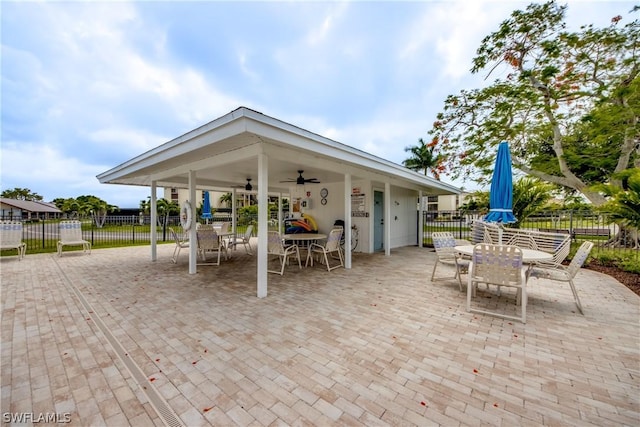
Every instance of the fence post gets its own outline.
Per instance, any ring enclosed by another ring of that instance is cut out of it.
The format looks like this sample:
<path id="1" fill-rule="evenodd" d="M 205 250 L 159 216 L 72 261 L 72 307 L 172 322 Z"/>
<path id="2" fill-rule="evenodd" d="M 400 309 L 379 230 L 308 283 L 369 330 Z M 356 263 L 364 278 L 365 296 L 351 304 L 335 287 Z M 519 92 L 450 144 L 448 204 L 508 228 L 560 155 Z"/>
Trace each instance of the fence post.
<path id="1" fill-rule="evenodd" d="M 45 221 L 43 221 L 42 224 L 42 247 L 44 250 L 46 245 L 45 232 Z"/>
<path id="2" fill-rule="evenodd" d="M 573 236 L 573 210 L 570 210 L 569 212 L 570 218 L 569 231 L 571 236 Z"/>

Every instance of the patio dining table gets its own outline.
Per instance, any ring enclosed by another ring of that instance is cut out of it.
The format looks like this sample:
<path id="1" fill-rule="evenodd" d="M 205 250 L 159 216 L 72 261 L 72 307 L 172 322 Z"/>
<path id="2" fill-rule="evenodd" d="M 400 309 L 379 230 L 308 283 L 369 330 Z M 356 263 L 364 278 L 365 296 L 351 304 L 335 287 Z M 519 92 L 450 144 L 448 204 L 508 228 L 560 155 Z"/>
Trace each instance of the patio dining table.
<path id="1" fill-rule="evenodd" d="M 301 247 L 306 248 L 312 243 L 317 243 L 318 240 L 322 240 L 327 238 L 327 234 L 315 233 L 295 233 L 291 234 L 283 234 L 283 240 L 288 241 L 293 241 Z"/>
<path id="2" fill-rule="evenodd" d="M 536 262 L 552 260 L 553 254 L 546 252 L 538 250 L 523 248 L 519 248 L 522 252 L 523 264 L 532 264 Z M 455 250 L 461 254 L 468 256 L 472 256 L 474 249 L 474 245 L 462 245 L 458 246 L 455 246 Z"/>

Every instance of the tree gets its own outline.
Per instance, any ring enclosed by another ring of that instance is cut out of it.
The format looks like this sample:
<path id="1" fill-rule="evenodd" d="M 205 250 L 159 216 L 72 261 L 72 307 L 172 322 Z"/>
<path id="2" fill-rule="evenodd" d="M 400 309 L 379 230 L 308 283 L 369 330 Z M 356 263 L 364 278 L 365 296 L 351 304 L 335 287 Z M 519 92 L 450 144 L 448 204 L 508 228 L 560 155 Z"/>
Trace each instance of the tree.
<path id="1" fill-rule="evenodd" d="M 640 229 L 640 168 L 633 168 L 618 174 L 615 178 L 621 182 L 621 188 L 610 184 L 601 186 L 601 190 L 611 198 L 600 208 L 604 211 L 609 212 L 611 218 L 617 221 L 623 228 L 627 228 L 632 239 L 635 248 L 639 248 L 639 240 L 638 236 Z M 616 239 L 621 239 L 621 234 L 617 234 Z"/>
<path id="2" fill-rule="evenodd" d="M 117 206 L 111 205 L 105 201 L 93 195 L 85 195 L 79 196 L 76 200 L 79 208 L 79 213 L 83 216 L 90 216 L 92 220 L 98 228 L 102 228 L 106 220 L 106 217 L 109 212 L 114 212 L 120 209 Z"/>
<path id="3" fill-rule="evenodd" d="M 423 172 L 426 177 L 427 172 L 431 172 L 436 180 L 440 180 L 440 172 L 444 169 L 442 165 L 444 157 L 434 152 L 436 146 L 438 142 L 436 137 L 431 143 L 426 144 L 422 138 L 420 138 L 417 146 L 406 147 L 405 151 L 411 153 L 411 157 L 403 161 L 403 165 L 409 169 L 416 171 Z"/>
<path id="4" fill-rule="evenodd" d="M 76 198 L 66 198 L 68 199 L 58 198 L 54 199 L 53 202 L 58 208 L 70 218 L 81 218 L 90 216 L 92 220 L 98 228 L 102 228 L 106 220 L 107 213 L 118 211 L 119 209 L 117 206 L 111 205 L 105 201 L 93 195 L 84 195 Z"/>
<path id="5" fill-rule="evenodd" d="M 176 201 L 170 202 L 163 198 L 157 200 L 156 208 L 157 206 L 157 217 L 158 225 L 162 226 L 167 223 L 170 215 L 178 215 L 180 212 L 180 207 Z"/>
<path id="6" fill-rule="evenodd" d="M 228 207 L 226 208 L 231 208 L 233 200 L 232 199 L 232 193 L 227 192 L 220 196 L 219 201 L 222 204 L 224 204 Z"/>
<path id="7" fill-rule="evenodd" d="M 43 200 L 43 197 L 33 192 L 27 188 L 15 188 L 11 189 L 5 190 L 0 194 L 0 197 L 5 198 L 17 200 L 34 201 L 39 201 Z"/>
<path id="8" fill-rule="evenodd" d="M 639 24 L 636 20 L 622 27 L 622 16 L 613 17 L 610 27 L 598 29 L 588 24 L 576 32 L 565 32 L 564 17 L 566 6 L 558 6 L 555 1 L 530 4 L 525 11 L 516 10 L 498 29 L 483 40 L 473 60 L 472 74 L 488 69 L 488 77 L 499 71 L 503 76 L 482 89 L 463 90 L 457 95 L 449 95 L 430 132 L 440 143 L 440 151 L 450 161 L 446 164 L 453 177 L 471 178 L 474 172 L 481 171 L 477 181 L 484 182 L 490 176 L 496 144 L 504 140 L 510 141 L 513 166 L 527 174 L 581 193 L 597 206 L 605 203 L 605 197 L 590 186 L 597 182 L 607 182 L 611 176 L 640 163 L 640 134 L 637 123 L 640 115 L 639 47 Z M 614 178 L 612 185 L 621 185 Z"/>

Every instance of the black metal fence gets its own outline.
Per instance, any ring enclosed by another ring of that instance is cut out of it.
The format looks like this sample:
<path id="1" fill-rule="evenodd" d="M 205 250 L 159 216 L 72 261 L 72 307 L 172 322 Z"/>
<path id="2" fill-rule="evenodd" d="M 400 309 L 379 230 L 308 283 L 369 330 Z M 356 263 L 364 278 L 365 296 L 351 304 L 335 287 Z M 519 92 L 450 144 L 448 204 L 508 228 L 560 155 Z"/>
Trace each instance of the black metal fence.
<path id="1" fill-rule="evenodd" d="M 81 219 L 83 239 L 89 241 L 93 248 L 100 248 L 151 244 L 150 216 L 131 215 L 133 216 L 107 216 L 105 222 L 101 227 L 97 227 L 94 222 L 89 219 Z M 27 253 L 55 252 L 57 248 L 57 243 L 60 238 L 59 229 L 59 220 L 49 221 L 23 221 L 23 242 L 27 244 Z M 179 235 L 183 232 L 179 216 L 171 216 L 155 227 L 158 243 L 173 241 L 168 228 L 173 228 Z M 253 218 L 244 217 L 238 217 L 237 232 L 242 235 L 250 223 L 255 223 Z M 231 222 L 231 216 L 217 216 L 208 222 L 214 224 L 225 222 Z M 15 250 L 11 251 L 2 251 L 2 254 L 15 254 Z"/>
<path id="2" fill-rule="evenodd" d="M 623 251 L 640 260 L 640 252 L 637 232 L 621 227 L 609 218 L 609 214 L 581 211 L 554 211 L 527 218 L 519 227 L 525 229 L 532 229 L 568 233 L 576 244 L 588 239 L 596 243 L 594 251 Z M 150 216 L 129 215 L 131 216 L 108 216 L 103 226 L 98 228 L 90 219 L 82 220 L 83 238 L 91 243 L 93 248 L 150 244 Z M 459 239 L 469 239 L 471 222 L 484 218 L 483 214 L 474 212 L 448 211 L 429 211 L 424 213 L 424 242 L 428 245 L 432 244 L 431 233 L 435 231 L 451 231 Z M 55 252 L 56 244 L 59 239 L 58 220 L 25 222 L 23 226 L 23 240 L 27 245 L 27 253 L 46 252 Z M 181 234 L 182 230 L 178 216 L 172 216 L 156 227 L 157 241 L 161 243 L 171 241 L 170 226 Z M 237 233 L 243 233 L 249 224 L 258 224 L 255 217 L 243 215 L 237 218 Z M 232 220 L 231 216 L 216 215 L 210 222 L 214 224 Z M 271 218 L 269 228 L 277 228 L 277 220 Z"/>
<path id="3" fill-rule="evenodd" d="M 623 251 L 640 259 L 640 245 L 638 231 L 621 226 L 612 220 L 607 213 L 584 211 L 566 211 L 543 212 L 527 218 L 516 226 L 520 228 L 569 234 L 575 244 L 580 243 L 585 240 L 589 240 L 595 243 L 594 252 L 607 250 L 614 251 Z M 483 218 L 485 214 L 477 212 L 447 211 L 429 211 L 424 213 L 424 223 L 425 227 L 424 238 L 425 244 L 432 245 L 431 233 L 437 231 L 450 231 L 459 239 L 470 239 L 470 227 L 472 222 Z M 505 225 L 509 227 L 513 225 Z"/>

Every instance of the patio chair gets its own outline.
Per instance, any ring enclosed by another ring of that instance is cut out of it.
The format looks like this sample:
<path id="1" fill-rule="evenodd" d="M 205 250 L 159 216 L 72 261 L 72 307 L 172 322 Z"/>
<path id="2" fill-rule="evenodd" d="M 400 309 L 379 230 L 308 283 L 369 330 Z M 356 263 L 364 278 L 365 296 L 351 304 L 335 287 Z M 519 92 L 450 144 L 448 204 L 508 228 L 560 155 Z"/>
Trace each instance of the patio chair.
<path id="1" fill-rule="evenodd" d="M 453 280 L 457 279 L 460 291 L 462 291 L 463 287 L 461 279 L 461 274 L 468 272 L 469 260 L 461 258 L 461 256 L 455 249 L 457 242 L 452 232 L 432 232 L 432 238 L 437 257 L 434 266 L 431 277 L 431 282 L 442 280 Z M 449 276 L 443 277 L 435 277 L 436 271 L 439 264 L 453 265 L 455 268 L 455 273 L 453 277 Z"/>
<path id="2" fill-rule="evenodd" d="M 311 261 L 311 267 L 314 263 L 314 256 L 318 256 L 322 264 L 326 265 L 328 271 L 341 267 L 344 267 L 344 260 L 340 243 L 343 231 L 342 227 L 336 227 L 331 230 L 327 238 L 327 240 L 324 246 L 317 243 L 311 243 L 308 250 L 305 266 Z M 329 262 L 329 258 L 336 259 L 339 261 L 336 265 L 331 266 Z M 335 256 L 337 253 L 337 258 Z"/>
<path id="3" fill-rule="evenodd" d="M 277 257 L 280 262 L 280 270 L 267 270 L 268 272 L 283 275 L 285 267 L 288 263 L 290 257 L 294 257 L 298 260 L 299 268 L 302 269 L 299 249 L 297 245 L 293 244 L 285 246 L 282 237 L 278 231 L 268 231 L 268 255 Z"/>
<path id="4" fill-rule="evenodd" d="M 203 262 L 197 264 L 200 265 L 213 265 L 220 266 L 221 255 L 224 251 L 225 255 L 225 259 L 228 259 L 227 249 L 222 240 L 216 231 L 212 226 L 202 225 L 196 232 L 198 248 L 198 252 Z M 217 254 L 217 258 L 215 262 L 212 261 L 208 262 L 206 257 L 207 253 L 212 253 Z"/>
<path id="5" fill-rule="evenodd" d="M 226 243 L 228 248 L 235 247 L 240 244 L 243 245 L 247 254 L 252 254 L 252 249 L 250 243 L 250 239 L 252 235 L 253 231 L 253 224 L 250 224 L 247 228 L 245 232 L 242 236 L 232 236 L 228 239 Z"/>
<path id="6" fill-rule="evenodd" d="M 20 260 L 25 257 L 26 249 L 26 244 L 22 242 L 23 226 L 21 222 L 17 221 L 0 221 L 0 249 L 4 250 L 15 249 L 17 250 L 18 259 Z"/>
<path id="7" fill-rule="evenodd" d="M 82 235 L 81 222 L 76 220 L 72 220 L 68 221 L 61 221 L 59 224 L 59 229 L 60 239 L 57 243 L 57 248 L 58 256 L 62 256 L 63 246 L 82 246 L 83 250 L 83 253 L 91 253 L 91 243 L 88 241 L 83 239 Z"/>
<path id="8" fill-rule="evenodd" d="M 517 247 L 509 245 L 497 245 L 483 243 L 475 245 L 470 266 L 467 293 L 467 312 L 486 314 L 507 319 L 518 320 L 526 324 L 526 307 L 527 303 L 526 280 L 523 264 L 522 250 Z M 472 296 L 475 296 L 475 292 L 478 283 L 494 284 L 500 287 L 513 287 L 517 289 L 516 304 L 521 304 L 521 316 L 517 317 L 486 309 L 472 308 L 471 303 Z"/>
<path id="9" fill-rule="evenodd" d="M 580 313 L 583 314 L 583 311 L 573 279 L 588 257 L 594 245 L 591 241 L 584 241 L 567 267 L 561 264 L 553 265 L 547 265 L 539 264 L 531 268 L 527 273 L 527 280 L 531 277 L 547 279 L 562 282 L 568 282 L 570 286 L 577 306 Z"/>
<path id="10" fill-rule="evenodd" d="M 183 237 L 179 237 L 177 233 L 173 228 L 169 228 L 171 236 L 175 243 L 174 251 L 171 259 L 173 263 L 177 263 L 177 260 L 181 249 L 189 249 L 189 241 L 185 240 Z"/>

